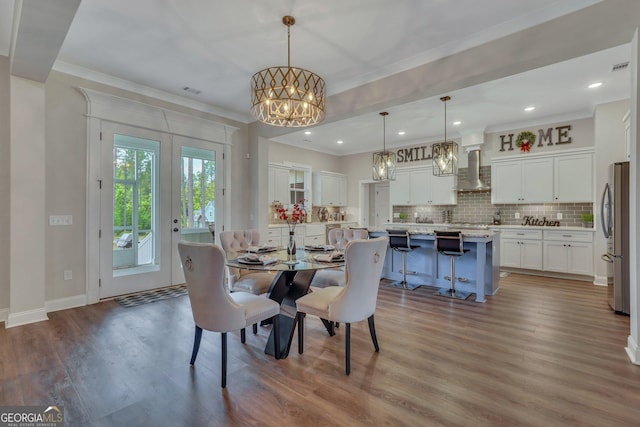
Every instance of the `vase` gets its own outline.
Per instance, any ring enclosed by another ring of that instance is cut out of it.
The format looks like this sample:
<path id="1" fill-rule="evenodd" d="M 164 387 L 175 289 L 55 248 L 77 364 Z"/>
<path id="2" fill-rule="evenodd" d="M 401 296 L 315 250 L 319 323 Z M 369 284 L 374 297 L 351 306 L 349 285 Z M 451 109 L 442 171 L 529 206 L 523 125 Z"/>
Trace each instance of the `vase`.
<path id="1" fill-rule="evenodd" d="M 287 254 L 290 255 L 295 255 L 296 253 L 296 246 L 294 232 L 290 230 L 289 235 L 289 239 L 287 243 Z"/>

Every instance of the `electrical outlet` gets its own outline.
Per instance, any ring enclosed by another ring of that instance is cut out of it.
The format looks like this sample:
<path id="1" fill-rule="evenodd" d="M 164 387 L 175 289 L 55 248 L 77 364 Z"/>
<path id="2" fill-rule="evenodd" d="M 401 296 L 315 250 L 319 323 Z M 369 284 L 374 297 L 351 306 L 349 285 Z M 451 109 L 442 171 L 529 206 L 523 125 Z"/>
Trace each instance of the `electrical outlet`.
<path id="1" fill-rule="evenodd" d="M 393 218 L 395 219 L 400 218 L 400 213 L 396 212 L 393 213 Z"/>
<path id="2" fill-rule="evenodd" d="M 517 212 L 515 214 L 515 219 L 520 219 L 520 214 L 521 213 Z"/>
<path id="3" fill-rule="evenodd" d="M 557 212 L 557 219 L 559 220 L 563 219 L 563 215 L 560 211 L 558 214 Z"/>
<path id="4" fill-rule="evenodd" d="M 65 281 L 70 280 L 72 280 L 73 276 L 72 275 L 72 270 L 64 270 L 63 275 Z"/>

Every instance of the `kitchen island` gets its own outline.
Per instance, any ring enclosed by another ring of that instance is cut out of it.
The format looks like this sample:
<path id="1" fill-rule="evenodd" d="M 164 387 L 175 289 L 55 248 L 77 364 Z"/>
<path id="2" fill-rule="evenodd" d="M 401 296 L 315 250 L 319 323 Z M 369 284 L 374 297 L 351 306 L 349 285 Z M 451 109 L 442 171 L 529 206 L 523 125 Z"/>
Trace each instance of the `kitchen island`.
<path id="1" fill-rule="evenodd" d="M 464 255 L 456 259 L 456 276 L 463 279 L 456 282 L 456 289 L 476 294 L 475 302 L 486 302 L 485 295 L 494 295 L 499 287 L 499 247 L 500 240 L 498 231 L 486 229 L 462 229 L 464 248 L 470 250 Z M 405 229 L 409 231 L 411 236 L 411 245 L 418 247 L 411 252 L 407 253 L 407 283 L 444 288 L 450 288 L 450 281 L 444 277 L 450 275 L 450 261 L 448 256 L 441 255 L 436 251 L 434 229 L 443 229 L 458 230 L 458 228 L 440 226 L 434 227 L 400 227 L 394 226 L 389 229 Z M 402 280 L 402 258 L 400 254 L 388 247 L 383 273 L 383 277 L 392 280 Z M 371 238 L 388 235 L 386 230 L 369 229 Z"/>

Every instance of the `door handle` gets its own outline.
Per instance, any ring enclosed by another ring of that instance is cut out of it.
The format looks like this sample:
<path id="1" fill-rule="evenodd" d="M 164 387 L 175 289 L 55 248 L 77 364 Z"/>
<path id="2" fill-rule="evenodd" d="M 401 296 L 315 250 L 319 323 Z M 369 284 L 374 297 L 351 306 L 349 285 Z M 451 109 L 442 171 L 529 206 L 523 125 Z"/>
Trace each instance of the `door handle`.
<path id="1" fill-rule="evenodd" d="M 611 258 L 609 254 L 603 254 L 602 256 L 601 254 L 601 259 L 607 262 L 612 263 L 613 263 L 613 259 Z"/>

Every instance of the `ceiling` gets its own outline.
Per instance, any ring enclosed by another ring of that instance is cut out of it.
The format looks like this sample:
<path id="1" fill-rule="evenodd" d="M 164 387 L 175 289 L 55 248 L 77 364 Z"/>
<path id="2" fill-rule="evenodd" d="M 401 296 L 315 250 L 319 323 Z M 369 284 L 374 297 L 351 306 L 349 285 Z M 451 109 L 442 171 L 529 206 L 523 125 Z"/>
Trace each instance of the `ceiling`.
<path id="1" fill-rule="evenodd" d="M 297 22 L 291 29 L 291 64 L 314 71 L 326 80 L 328 95 L 337 95 L 376 80 L 438 60 L 596 4 L 600 0 L 483 0 L 480 8 L 476 0 L 396 0 L 269 0 L 84 0 L 80 4 L 60 50 L 54 69 L 160 97 L 164 94 L 202 106 L 208 111 L 246 124 L 253 121 L 249 114 L 249 80 L 261 68 L 287 64 L 286 27 L 280 22 L 283 15 L 292 14 Z M 612 65 L 630 60 L 629 45 L 623 45 L 530 71 L 399 105 L 391 103 L 383 108 L 388 111 L 386 140 L 388 147 L 442 139 L 444 131 L 444 107 L 438 97 L 448 94 L 452 98 L 447 105 L 447 132 L 452 137 L 477 130 L 489 132 L 522 125 L 591 116 L 595 104 L 629 98 L 629 70 L 611 72 Z M 377 112 L 346 114 L 311 129 L 311 135 L 304 135 L 305 130 L 286 129 L 273 140 L 338 155 L 370 151 L 382 147 L 382 120 Z M 0 2 L 0 54 L 9 55 L 12 30 L 13 1 Z M 604 82 L 600 88 L 588 91 L 585 86 L 595 81 Z M 523 108 L 530 105 L 537 107 L 533 112 L 525 113 Z M 461 120 L 459 127 L 451 125 L 453 120 Z M 400 129 L 407 133 L 401 137 L 396 134 Z"/>

